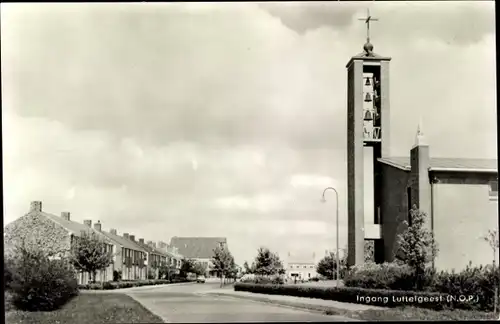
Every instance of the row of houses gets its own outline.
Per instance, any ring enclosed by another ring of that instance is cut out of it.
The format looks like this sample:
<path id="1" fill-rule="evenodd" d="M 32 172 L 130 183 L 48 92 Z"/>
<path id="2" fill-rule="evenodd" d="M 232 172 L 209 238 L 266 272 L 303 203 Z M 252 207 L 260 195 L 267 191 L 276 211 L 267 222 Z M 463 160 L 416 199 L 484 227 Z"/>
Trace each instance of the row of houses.
<path id="1" fill-rule="evenodd" d="M 27 214 L 4 227 L 4 247 L 6 255 L 14 252 L 14 247 L 20 244 L 33 245 L 56 257 L 62 257 L 71 250 L 71 246 L 84 234 L 94 234 L 101 238 L 106 244 L 108 251 L 112 252 L 113 262 L 108 268 L 97 273 L 96 281 L 112 281 L 115 273 L 121 273 L 121 280 L 143 280 L 148 278 L 148 273 L 152 274 L 155 278 L 159 278 L 159 265 L 168 265 L 176 274 L 180 270 L 184 256 L 179 252 L 177 247 L 161 242 L 146 241 L 142 238 L 136 238 L 132 233 L 120 233 L 115 229 L 103 230 L 100 220 L 92 224 L 92 220 L 84 220 L 80 223 L 72 220 L 70 212 L 63 212 L 58 216 L 42 211 L 42 201 L 33 201 Z M 78 273 L 78 283 L 87 283 L 89 279 L 89 273 Z"/>

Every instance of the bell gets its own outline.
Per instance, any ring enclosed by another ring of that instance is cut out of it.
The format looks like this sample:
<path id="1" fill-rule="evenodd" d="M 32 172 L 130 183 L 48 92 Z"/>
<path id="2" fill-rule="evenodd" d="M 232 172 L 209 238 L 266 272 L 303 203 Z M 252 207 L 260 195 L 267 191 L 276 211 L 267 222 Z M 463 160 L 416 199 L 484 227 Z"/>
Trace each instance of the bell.
<path id="1" fill-rule="evenodd" d="M 371 85 L 370 80 L 370 78 L 366 78 L 365 85 L 366 86 L 370 86 Z"/>
<path id="2" fill-rule="evenodd" d="M 370 93 L 366 93 L 365 100 L 363 101 L 367 102 L 371 102 L 372 100 Z"/>
<path id="3" fill-rule="evenodd" d="M 367 121 L 373 120 L 373 117 L 371 112 L 370 111 L 366 111 L 364 116 L 364 120 Z"/>

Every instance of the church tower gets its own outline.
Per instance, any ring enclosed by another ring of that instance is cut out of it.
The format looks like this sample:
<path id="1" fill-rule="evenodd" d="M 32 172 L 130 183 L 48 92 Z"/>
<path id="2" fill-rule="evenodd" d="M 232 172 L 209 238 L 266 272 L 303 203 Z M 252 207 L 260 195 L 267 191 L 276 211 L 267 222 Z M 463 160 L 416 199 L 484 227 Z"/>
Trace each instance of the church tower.
<path id="1" fill-rule="evenodd" d="M 367 26 L 367 41 L 363 48 L 363 52 L 351 58 L 346 66 L 348 82 L 347 89 L 347 104 L 348 116 L 347 120 L 348 174 L 348 265 L 358 265 L 364 263 L 364 252 L 365 240 L 374 244 L 376 259 L 384 259 L 379 253 L 384 248 L 381 240 L 380 199 L 375 191 L 376 185 L 380 181 L 377 158 L 390 156 L 389 129 L 390 113 L 389 96 L 389 65 L 391 58 L 378 55 L 373 52 L 374 46 L 370 43 L 369 26 L 371 21 L 377 21 L 368 13 L 367 18 L 362 18 Z"/>

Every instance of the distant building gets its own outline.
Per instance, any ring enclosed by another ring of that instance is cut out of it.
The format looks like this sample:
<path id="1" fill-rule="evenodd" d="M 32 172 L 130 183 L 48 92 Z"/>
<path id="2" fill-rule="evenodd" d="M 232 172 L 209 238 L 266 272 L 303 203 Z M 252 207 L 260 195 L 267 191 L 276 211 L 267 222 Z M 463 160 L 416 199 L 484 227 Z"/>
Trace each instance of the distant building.
<path id="1" fill-rule="evenodd" d="M 182 264 L 182 260 L 184 257 L 179 253 L 178 248 L 171 246 L 164 242 L 160 241 L 159 242 L 155 244 L 154 242 L 150 241 L 146 244 L 151 245 L 152 245 L 159 250 L 165 253 L 167 257 L 166 261 L 169 266 L 175 269 L 176 270 L 172 273 L 178 274 L 181 266 Z"/>
<path id="2" fill-rule="evenodd" d="M 42 211 L 42 201 L 32 201 L 30 210 L 27 214 L 8 224 L 4 228 L 4 235 L 5 253 L 8 255 L 15 252 L 13 248 L 23 242 L 30 246 L 36 247 L 49 254 L 62 258 L 68 255 L 74 242 L 82 235 L 86 233 L 94 233 L 103 239 L 108 245 L 108 250 L 113 253 L 113 263 L 103 271 L 98 271 L 95 280 L 104 282 L 114 280 L 114 272 L 121 272 L 121 280 L 142 280 L 147 278 L 148 268 L 153 262 L 166 260 L 166 254 L 162 255 L 145 246 L 141 246 L 141 242 L 136 242 L 134 236 L 124 232 L 121 237 L 114 228 L 107 231 L 102 230 L 102 223 L 98 221 L 92 225 L 92 220 L 84 220 L 83 224 L 73 221 L 69 212 L 62 212 L 61 217 Z M 89 273 L 77 272 L 77 277 L 79 284 L 89 283 Z"/>
<path id="3" fill-rule="evenodd" d="M 143 248 L 147 253 L 147 260 L 148 275 L 150 271 L 154 278 L 147 278 L 150 279 L 159 279 L 159 270 L 162 265 L 167 265 L 167 254 L 164 252 L 156 248 L 156 245 L 151 242 L 150 244 L 146 244 L 143 238 L 139 238 L 137 244 Z"/>
<path id="4" fill-rule="evenodd" d="M 290 280 L 295 280 L 293 279 L 302 280 L 308 280 L 318 276 L 316 269 L 315 255 L 313 252 L 312 256 L 306 257 L 294 257 L 289 252 L 286 267 L 286 278 Z"/>
<path id="5" fill-rule="evenodd" d="M 173 237 L 169 246 L 176 247 L 181 255 L 188 259 L 191 259 L 202 264 L 207 270 L 206 277 L 212 277 L 217 276 L 217 272 L 212 269 L 212 264 L 211 260 L 214 254 L 214 250 L 221 244 L 227 246 L 227 239 L 220 237 Z"/>

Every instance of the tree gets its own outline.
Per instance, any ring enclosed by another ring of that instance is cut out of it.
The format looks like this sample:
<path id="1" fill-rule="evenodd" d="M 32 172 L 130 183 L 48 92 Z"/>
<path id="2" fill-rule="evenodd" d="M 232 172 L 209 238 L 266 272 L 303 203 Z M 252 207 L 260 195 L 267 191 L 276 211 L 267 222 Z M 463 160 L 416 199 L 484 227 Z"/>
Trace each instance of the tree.
<path id="1" fill-rule="evenodd" d="M 194 273 L 194 264 L 195 264 L 193 260 L 184 258 L 181 264 L 180 271 L 180 276 L 183 278 L 187 278 L 189 272 L 190 273 Z"/>
<path id="2" fill-rule="evenodd" d="M 272 252 L 267 248 L 262 247 L 258 249 L 258 253 L 255 259 L 255 268 L 254 273 L 258 275 L 267 276 L 276 275 L 280 275 L 286 273 L 282 262 L 280 259 L 278 254 Z"/>
<path id="3" fill-rule="evenodd" d="M 162 264 L 161 262 L 159 269 L 158 268 L 159 278 L 161 279 L 165 279 L 170 280 L 171 278 L 172 273 L 175 271 L 175 267 L 165 262 L 163 262 Z"/>
<path id="4" fill-rule="evenodd" d="M 219 245 L 213 250 L 214 254 L 212 258 L 212 262 L 213 268 L 220 276 L 221 280 L 221 287 L 223 286 L 224 276 L 228 274 L 234 265 L 234 259 L 230 252 L 225 245 Z"/>
<path id="5" fill-rule="evenodd" d="M 325 256 L 321 259 L 316 267 L 317 273 L 331 280 L 336 279 L 336 272 L 337 266 L 336 259 L 336 255 L 334 252 L 330 252 L 330 254 Z M 347 254 L 344 254 L 343 258 L 339 258 L 341 277 L 346 268 L 347 262 L 347 257 L 346 259 Z"/>
<path id="6" fill-rule="evenodd" d="M 245 261 L 243 265 L 244 272 L 245 274 L 249 274 L 253 273 L 253 272 L 249 265 L 247 261 Z"/>
<path id="7" fill-rule="evenodd" d="M 483 238 L 490 246 L 492 250 L 493 254 L 493 263 L 494 267 L 496 263 L 497 252 L 499 248 L 499 239 L 498 232 L 495 228 L 495 230 L 489 230 L 487 236 L 486 234 Z"/>
<path id="8" fill-rule="evenodd" d="M 403 224 L 407 227 L 405 231 L 397 236 L 397 243 L 395 257 L 397 261 L 402 262 L 411 267 L 415 275 L 417 289 L 422 288 L 424 278 L 425 270 L 428 264 L 433 261 L 437 254 L 438 250 L 432 231 L 431 231 L 425 227 L 425 222 L 427 215 L 423 212 L 418 210 L 415 204 L 410 211 L 410 215 L 412 222 L 410 226 L 407 221 L 403 221 Z"/>
<path id="9" fill-rule="evenodd" d="M 199 262 L 196 262 L 193 267 L 193 272 L 197 275 L 199 276 L 204 275 L 206 274 L 206 270 L 207 270 L 205 266 Z"/>
<path id="10" fill-rule="evenodd" d="M 239 270 L 234 261 L 234 258 L 233 258 L 229 273 L 228 272 L 228 277 L 234 280 L 238 277 Z"/>
<path id="11" fill-rule="evenodd" d="M 70 260 L 71 263 L 77 270 L 89 273 L 91 281 L 96 281 L 96 275 L 98 270 L 103 270 L 113 263 L 113 252 L 108 248 L 108 244 L 97 234 L 92 232 L 93 233 L 84 232 L 78 237 L 75 236 L 71 247 Z"/>

